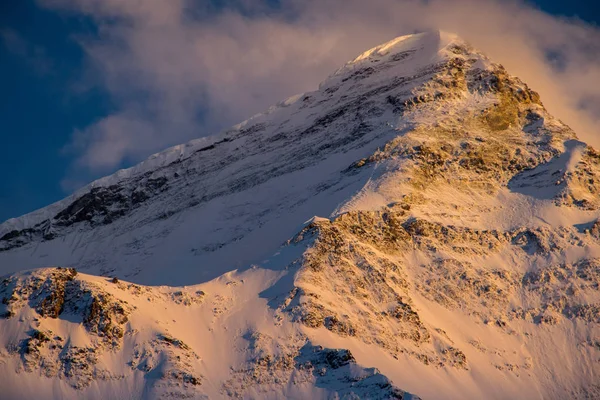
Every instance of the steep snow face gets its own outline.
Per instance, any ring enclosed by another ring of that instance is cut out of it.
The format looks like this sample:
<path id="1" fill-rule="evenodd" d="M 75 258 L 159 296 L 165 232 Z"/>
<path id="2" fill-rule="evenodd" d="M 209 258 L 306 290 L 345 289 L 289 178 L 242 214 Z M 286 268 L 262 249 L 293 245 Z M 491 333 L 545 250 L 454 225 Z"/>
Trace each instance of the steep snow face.
<path id="1" fill-rule="evenodd" d="M 323 83 L 318 91 L 297 96 L 214 137 L 202 139 L 169 149 L 132 168 L 99 180 L 66 199 L 41 210 L 0 225 L 0 264 L 2 272 L 51 265 L 73 266 L 95 274 L 111 274 L 148 284 L 183 284 L 206 281 L 230 269 L 262 260 L 274 252 L 284 239 L 292 236 L 303 223 L 314 215 L 328 216 L 369 182 L 374 172 L 366 169 L 358 174 L 343 173 L 354 161 L 368 156 L 393 138 L 403 134 L 414 122 L 401 116 L 411 101 L 436 77 L 451 70 L 453 61 L 463 63 L 464 72 L 475 73 L 486 57 L 469 50 L 447 34 L 429 33 L 411 36 L 376 49 L 343 68 Z"/>
<path id="2" fill-rule="evenodd" d="M 0 226 L 0 266 L 5 273 L 49 264 L 62 266 L 12 274 L 0 282 L 0 346 L 0 387 L 11 388 L 10 395 L 43 398 L 59 392 L 66 397 L 351 398 L 443 398 L 598 398 L 600 393 L 600 153 L 579 141 L 571 129 L 547 113 L 535 91 L 456 37 L 446 33 L 427 33 L 397 38 L 360 55 L 325 80 L 316 92 L 295 96 L 221 134 L 166 150 L 135 167 L 97 181 L 68 199 Z"/>

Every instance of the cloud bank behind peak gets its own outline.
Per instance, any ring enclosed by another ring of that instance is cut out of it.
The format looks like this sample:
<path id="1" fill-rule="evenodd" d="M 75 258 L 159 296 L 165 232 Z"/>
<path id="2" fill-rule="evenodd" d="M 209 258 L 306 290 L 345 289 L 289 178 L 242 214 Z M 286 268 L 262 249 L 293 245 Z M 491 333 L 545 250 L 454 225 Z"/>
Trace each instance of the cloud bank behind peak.
<path id="1" fill-rule="evenodd" d="M 74 174 L 109 172 L 122 165 L 138 161 L 168 146 L 215 133 L 244 119 L 293 94 L 315 89 L 326 76 L 367 49 L 406 33 L 436 29 L 457 33 L 540 93 L 548 110 L 571 126 L 584 141 L 599 147 L 600 138 L 600 29 L 581 21 L 552 16 L 519 1 L 476 0 L 282 0 L 275 4 L 262 1 L 228 1 L 217 4 L 187 0 L 38 0 L 43 7 L 76 16 L 91 18 L 98 27 L 95 35 L 76 38 L 85 52 L 89 69 L 85 75 L 94 77 L 94 84 L 108 92 L 115 106 L 113 113 L 73 134 L 66 150 L 75 154 Z"/>

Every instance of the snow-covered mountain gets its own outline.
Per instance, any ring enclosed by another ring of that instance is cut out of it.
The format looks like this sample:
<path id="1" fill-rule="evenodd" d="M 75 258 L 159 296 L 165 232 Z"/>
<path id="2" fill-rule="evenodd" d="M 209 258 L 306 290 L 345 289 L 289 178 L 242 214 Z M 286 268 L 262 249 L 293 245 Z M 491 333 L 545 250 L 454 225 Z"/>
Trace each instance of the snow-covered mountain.
<path id="1" fill-rule="evenodd" d="M 574 131 L 547 113 L 536 92 L 453 34 L 434 32 L 400 37 L 364 53 L 328 77 L 316 91 L 295 96 L 221 134 L 168 149 L 134 167 L 96 181 L 60 202 L 0 225 L 0 272 L 8 274 L 0 283 L 0 386 L 6 398 L 417 398 L 599 398 L 600 386 L 600 154 L 577 139 Z"/>

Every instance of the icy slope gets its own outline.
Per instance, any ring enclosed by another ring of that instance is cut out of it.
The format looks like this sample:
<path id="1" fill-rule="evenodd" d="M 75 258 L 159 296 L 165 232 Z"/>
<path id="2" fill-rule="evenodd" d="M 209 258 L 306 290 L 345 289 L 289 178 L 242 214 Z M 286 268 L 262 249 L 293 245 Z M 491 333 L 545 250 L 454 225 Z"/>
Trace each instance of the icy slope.
<path id="1" fill-rule="evenodd" d="M 218 136 L 170 149 L 135 167 L 99 181 L 66 200 L 1 226 L 0 265 L 5 273 L 50 264 L 78 269 L 42 269 L 9 275 L 1 284 L 0 335 L 2 342 L 0 385 L 29 398 L 126 397 L 161 398 L 395 398 L 476 399 L 526 399 L 598 398 L 600 390 L 600 154 L 576 139 L 576 133 L 546 112 L 536 92 L 451 34 L 428 33 L 398 38 L 364 53 L 327 78 L 316 92 L 294 97 Z M 143 284 L 193 286 L 152 288 Z"/>
<path id="2" fill-rule="evenodd" d="M 137 166 L 97 181 L 70 197 L 49 207 L 0 225 L 0 264 L 3 272 L 49 265 L 74 266 L 89 273 L 118 275 L 140 283 L 161 284 L 185 284 L 204 281 L 217 276 L 231 268 L 262 260 L 274 252 L 284 239 L 292 236 L 303 222 L 315 215 L 330 215 L 336 208 L 364 186 L 372 176 L 369 170 L 353 175 L 343 173 L 354 161 L 368 156 L 393 138 L 403 133 L 413 122 L 402 118 L 404 103 L 414 101 L 416 89 L 425 85 L 447 68 L 451 59 L 466 60 L 476 68 L 485 64 L 485 58 L 477 53 L 453 54 L 456 38 L 448 34 L 423 34 L 399 40 L 347 65 L 324 82 L 318 91 L 295 97 L 215 137 L 198 140 L 160 153 Z"/>

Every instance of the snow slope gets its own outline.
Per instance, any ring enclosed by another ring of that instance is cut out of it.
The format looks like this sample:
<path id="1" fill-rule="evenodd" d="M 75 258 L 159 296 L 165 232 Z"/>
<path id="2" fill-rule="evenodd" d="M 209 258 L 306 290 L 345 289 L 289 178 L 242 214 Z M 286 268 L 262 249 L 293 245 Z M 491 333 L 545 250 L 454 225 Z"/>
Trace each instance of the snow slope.
<path id="1" fill-rule="evenodd" d="M 546 112 L 536 92 L 451 33 L 435 32 L 400 37 L 364 53 L 324 80 L 317 91 L 293 97 L 219 135 L 173 147 L 132 168 L 101 179 L 58 203 L 0 225 L 0 272 L 11 273 L 0 284 L 0 370 L 0 384 L 9 398 L 177 398 L 416 398 L 546 398 L 599 398 L 600 342 L 600 154 L 576 139 L 576 133 Z"/>
<path id="2" fill-rule="evenodd" d="M 350 177 L 339 174 L 356 160 L 368 156 L 404 129 L 406 124 L 386 98 L 393 96 L 403 99 L 412 97 L 411 91 L 431 79 L 455 37 L 444 35 L 423 35 L 407 39 L 386 50 L 395 53 L 349 64 L 322 84 L 319 91 L 298 97 L 295 102 L 285 102 L 215 137 L 202 139 L 169 149 L 130 169 L 122 171 L 93 183 L 72 196 L 49 207 L 0 225 L 0 246 L 12 249 L 0 253 L 2 272 L 11 272 L 16 264 L 28 268 L 50 265 L 75 266 L 81 270 L 96 274 L 113 274 L 147 284 L 185 284 L 214 278 L 232 267 L 237 267 L 266 258 L 305 221 L 315 215 L 329 216 L 339 205 L 363 187 L 370 177 L 369 172 Z M 159 273 L 168 267 L 173 273 L 166 277 Z M 387 62 L 389 57 L 397 57 L 398 61 Z"/>

